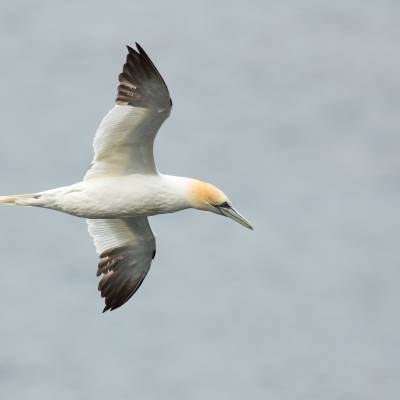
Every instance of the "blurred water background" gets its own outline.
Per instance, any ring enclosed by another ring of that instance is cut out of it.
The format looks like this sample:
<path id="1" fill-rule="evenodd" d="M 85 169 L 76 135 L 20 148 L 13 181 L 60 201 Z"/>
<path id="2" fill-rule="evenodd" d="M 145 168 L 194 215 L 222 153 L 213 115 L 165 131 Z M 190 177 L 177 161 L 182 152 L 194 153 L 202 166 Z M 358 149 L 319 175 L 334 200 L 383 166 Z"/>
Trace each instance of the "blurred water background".
<path id="1" fill-rule="evenodd" d="M 0 291 L 0 387 L 2 399 L 209 399 L 286 399 L 400 399 L 399 246 L 400 152 L 399 119 L 400 95 L 400 3 L 395 1 L 201 1 L 38 1 L 1 2 L 0 7 L 1 90 L 0 95 L 0 194 L 27 193 L 80 181 L 92 157 L 91 144 L 96 127 L 115 99 L 117 77 L 125 57 L 124 45 L 138 41 L 148 52 L 167 81 L 174 103 L 173 113 L 157 137 L 156 154 L 159 169 L 166 173 L 198 177 L 219 185 L 256 227 L 253 233 L 221 217 L 192 211 L 150 218 L 158 241 L 158 254 L 141 290 L 123 309 L 103 315 L 95 275 L 97 258 L 83 220 L 45 210 L 13 207 L 0 207 L 1 268 Z"/>

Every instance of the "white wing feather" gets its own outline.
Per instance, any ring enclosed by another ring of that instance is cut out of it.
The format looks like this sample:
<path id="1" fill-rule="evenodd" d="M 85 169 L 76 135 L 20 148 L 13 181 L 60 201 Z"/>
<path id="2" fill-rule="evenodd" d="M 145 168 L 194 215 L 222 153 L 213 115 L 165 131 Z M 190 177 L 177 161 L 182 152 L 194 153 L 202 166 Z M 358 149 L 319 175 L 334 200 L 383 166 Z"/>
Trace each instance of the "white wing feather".
<path id="1" fill-rule="evenodd" d="M 100 255 L 108 250 L 126 246 L 137 247 L 139 251 L 141 246 L 145 250 L 146 246 L 155 247 L 155 239 L 147 219 L 146 217 L 135 217 L 137 218 L 123 219 L 91 219 L 87 220 L 89 233 L 93 240 L 96 248 L 96 252 Z"/>
<path id="2" fill-rule="evenodd" d="M 95 154 L 91 167 L 85 176 L 84 180 L 95 178 L 102 176 L 118 176 L 136 173 L 147 174 L 157 174 L 153 153 L 153 145 L 155 137 L 160 126 L 169 115 L 164 112 L 158 112 L 152 109 L 118 105 L 115 105 L 103 119 L 96 133 L 94 141 L 94 148 Z"/>

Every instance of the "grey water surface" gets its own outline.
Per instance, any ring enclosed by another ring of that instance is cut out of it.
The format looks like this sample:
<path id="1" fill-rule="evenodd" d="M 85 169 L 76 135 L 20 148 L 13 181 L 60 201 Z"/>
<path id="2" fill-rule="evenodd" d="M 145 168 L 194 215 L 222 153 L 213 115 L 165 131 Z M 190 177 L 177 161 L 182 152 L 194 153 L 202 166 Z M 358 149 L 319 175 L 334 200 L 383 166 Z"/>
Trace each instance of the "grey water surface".
<path id="1" fill-rule="evenodd" d="M 168 84 L 174 103 L 173 113 L 157 137 L 156 156 L 159 169 L 165 173 L 197 177 L 220 186 L 255 227 L 254 233 L 220 216 L 192 211 L 150 218 L 158 243 L 157 256 L 141 289 L 125 307 L 103 315 L 95 274 L 97 258 L 83 220 L 46 210 L 17 207 L 0 207 L 0 399 L 112 399 L 237 400 L 248 399 L 299 400 L 400 399 L 400 279 L 399 260 L 400 140 L 399 129 L 400 85 L 400 2 L 387 0 L 289 1 L 53 1 L 5 1 L 0 4 L 0 194 L 27 193 L 78 182 L 91 162 L 94 130 L 115 99 L 117 77 L 125 58 L 124 45 L 139 41 L 153 59 Z"/>

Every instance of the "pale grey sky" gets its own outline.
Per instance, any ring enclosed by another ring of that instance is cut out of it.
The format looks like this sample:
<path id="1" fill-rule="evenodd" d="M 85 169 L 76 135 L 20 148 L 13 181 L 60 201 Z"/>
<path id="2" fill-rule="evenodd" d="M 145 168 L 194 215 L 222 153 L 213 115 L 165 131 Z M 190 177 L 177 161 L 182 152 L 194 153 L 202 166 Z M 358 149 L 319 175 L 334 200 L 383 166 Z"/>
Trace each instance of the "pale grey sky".
<path id="1" fill-rule="evenodd" d="M 91 144 L 95 129 L 115 98 L 117 77 L 125 57 L 124 45 L 138 41 L 147 50 L 165 78 L 174 102 L 173 113 L 158 135 L 156 153 L 159 169 L 166 173 L 198 177 L 219 185 L 256 227 L 253 233 L 226 219 L 190 211 L 150 219 L 158 241 L 157 257 L 140 291 L 125 307 L 103 316 L 95 277 L 97 257 L 83 220 L 45 210 L 0 207 L 1 266 L 0 293 L 0 385 L 3 399 L 130 399 L 221 400 L 264 399 L 297 400 L 398 399 L 400 395 L 399 253 L 400 145 L 399 126 L 400 86 L 400 4 L 392 1 L 202 1 L 114 1 L 45 1 L 3 2 L 0 6 L 1 89 L 0 148 L 0 194 L 31 192 L 76 182 L 82 177 L 92 157 Z"/>

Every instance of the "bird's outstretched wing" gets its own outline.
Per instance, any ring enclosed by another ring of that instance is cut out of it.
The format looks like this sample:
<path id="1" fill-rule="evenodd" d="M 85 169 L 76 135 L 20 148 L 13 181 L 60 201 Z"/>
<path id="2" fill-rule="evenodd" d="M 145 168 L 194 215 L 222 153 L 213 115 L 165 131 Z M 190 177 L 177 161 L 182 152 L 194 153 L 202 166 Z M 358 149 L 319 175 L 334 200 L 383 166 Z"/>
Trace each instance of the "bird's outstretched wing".
<path id="1" fill-rule="evenodd" d="M 100 176 L 120 176 L 134 173 L 149 174 L 157 174 L 153 153 L 153 143 L 158 130 L 162 124 L 169 115 L 172 105 L 168 89 L 162 77 L 150 59 L 140 45 L 136 43 L 136 50 L 128 46 L 128 55 L 119 78 L 118 94 L 114 106 L 103 119 L 95 135 L 94 144 L 95 155 L 91 167 L 85 176 L 85 180 L 96 178 Z"/>
<path id="2" fill-rule="evenodd" d="M 149 269 L 156 252 L 156 246 L 155 239 L 146 217 L 138 217 L 127 219 L 98 219 L 88 220 L 88 230 L 94 241 L 97 253 L 100 255 L 100 260 L 98 265 L 97 276 L 101 276 L 98 288 L 105 300 L 105 307 L 103 311 L 113 310 L 121 306 L 131 298 L 141 285 Z"/>

